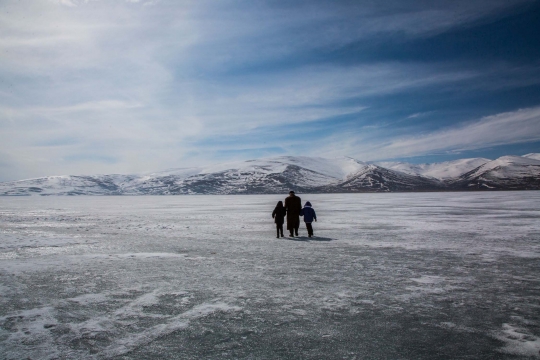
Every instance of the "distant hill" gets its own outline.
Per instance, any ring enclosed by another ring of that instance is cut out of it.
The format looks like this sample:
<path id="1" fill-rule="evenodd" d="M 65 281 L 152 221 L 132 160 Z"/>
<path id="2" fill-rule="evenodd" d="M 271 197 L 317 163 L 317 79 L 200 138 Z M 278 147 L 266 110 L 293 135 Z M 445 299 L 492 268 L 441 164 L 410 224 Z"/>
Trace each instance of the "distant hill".
<path id="1" fill-rule="evenodd" d="M 170 195 L 193 194 L 283 194 L 292 189 L 298 192 L 309 193 L 451 191 L 490 190 L 521 190 L 540 189 L 540 154 L 528 154 L 524 156 L 504 156 L 495 160 L 481 158 L 463 159 L 439 163 L 423 164 L 413 164 L 402 162 L 388 162 L 368 163 L 350 158 L 340 158 L 330 159 L 314 157 L 299 157 L 287 156 L 220 164 L 210 167 L 175 169 L 143 175 L 104 175 L 82 176 L 72 175 L 54 176 L 0 183 L 0 195 Z"/>
<path id="2" fill-rule="evenodd" d="M 540 160 L 540 153 L 530 153 L 523 156 L 524 157 L 529 158 L 531 159 Z"/>
<path id="3" fill-rule="evenodd" d="M 508 156 L 504 156 L 486 163 L 450 181 L 449 185 L 454 188 L 483 190 L 487 189 L 494 190 L 533 190 L 540 189 L 540 160 L 536 160 L 532 157 Z"/>

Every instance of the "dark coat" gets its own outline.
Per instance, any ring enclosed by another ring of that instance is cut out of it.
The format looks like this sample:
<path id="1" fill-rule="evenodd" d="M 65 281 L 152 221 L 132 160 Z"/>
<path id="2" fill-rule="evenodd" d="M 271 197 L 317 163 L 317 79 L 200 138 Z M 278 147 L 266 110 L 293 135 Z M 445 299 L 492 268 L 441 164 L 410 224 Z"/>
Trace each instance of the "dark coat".
<path id="1" fill-rule="evenodd" d="M 277 205 L 272 214 L 273 219 L 274 217 L 274 221 L 276 224 L 283 225 L 284 223 L 284 218 L 286 214 L 286 210 L 283 206 L 279 207 Z"/>
<path id="2" fill-rule="evenodd" d="M 306 223 L 310 223 L 317 219 L 314 209 L 309 206 L 305 206 L 301 211 L 300 215 L 304 217 L 304 222 Z"/>
<path id="3" fill-rule="evenodd" d="M 287 229 L 290 230 L 297 229 L 301 223 L 299 218 L 301 210 L 302 210 L 301 199 L 300 197 L 293 195 L 285 198 L 284 206 L 287 212 Z"/>

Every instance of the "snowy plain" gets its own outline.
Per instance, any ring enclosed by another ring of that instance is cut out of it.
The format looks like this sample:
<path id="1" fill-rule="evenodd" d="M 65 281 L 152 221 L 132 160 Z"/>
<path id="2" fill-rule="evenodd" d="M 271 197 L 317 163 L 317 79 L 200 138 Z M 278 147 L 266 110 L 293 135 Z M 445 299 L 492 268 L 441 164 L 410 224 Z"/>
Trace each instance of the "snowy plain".
<path id="1" fill-rule="evenodd" d="M 315 238 L 308 238 L 303 224 L 298 238 L 277 238 L 270 214 L 277 201 L 285 196 L 268 195 L 228 196 L 54 197 L 22 197 L 0 198 L 0 354 L 2 359 L 469 359 L 528 359 L 540 356 L 540 191 L 509 192 L 299 195 L 312 203 L 320 220 L 314 224 Z"/>

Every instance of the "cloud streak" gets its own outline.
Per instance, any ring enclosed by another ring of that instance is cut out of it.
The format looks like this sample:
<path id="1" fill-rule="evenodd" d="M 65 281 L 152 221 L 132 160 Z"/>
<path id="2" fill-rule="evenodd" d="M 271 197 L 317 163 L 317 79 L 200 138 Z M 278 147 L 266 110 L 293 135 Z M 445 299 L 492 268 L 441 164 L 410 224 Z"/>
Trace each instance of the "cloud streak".
<path id="1" fill-rule="evenodd" d="M 463 94 L 494 92 L 540 85 L 539 64 L 475 64 L 462 59 L 435 62 L 405 61 L 401 58 L 369 61 L 356 59 L 356 54 L 367 49 L 348 52 L 348 48 L 366 42 L 382 47 L 390 41 L 409 42 L 504 17 L 506 13 L 532 3 L 528 0 L 452 1 L 394 0 L 377 2 L 319 1 L 168 1 L 81 1 L 75 0 L 24 2 L 5 0 L 0 5 L 0 174 L 0 180 L 68 173 L 140 172 L 221 161 L 224 153 L 239 157 L 252 157 L 272 152 L 297 154 L 316 140 L 333 145 L 314 149 L 321 155 L 367 154 L 386 157 L 468 147 L 460 143 L 433 150 L 428 139 L 422 140 L 405 131 L 420 131 L 434 135 L 433 128 L 446 127 L 449 135 L 461 136 L 459 130 L 464 117 L 435 126 L 430 120 L 445 111 L 438 108 L 444 96 L 462 100 Z M 489 146 L 524 140 L 516 134 L 505 140 L 479 142 Z M 534 109 L 533 104 L 508 104 L 507 109 Z M 298 132 L 298 137 L 287 136 L 288 128 Z M 503 125 L 493 127 L 511 135 Z"/>
<path id="2" fill-rule="evenodd" d="M 495 146 L 528 142 L 540 141 L 540 107 L 536 107 L 497 114 L 449 128 L 418 135 L 392 138 L 383 143 L 374 143 L 364 144 L 348 139 L 349 146 L 348 150 L 364 160 L 379 160 L 395 158 L 411 157 L 429 154 L 447 152 L 459 152 Z"/>

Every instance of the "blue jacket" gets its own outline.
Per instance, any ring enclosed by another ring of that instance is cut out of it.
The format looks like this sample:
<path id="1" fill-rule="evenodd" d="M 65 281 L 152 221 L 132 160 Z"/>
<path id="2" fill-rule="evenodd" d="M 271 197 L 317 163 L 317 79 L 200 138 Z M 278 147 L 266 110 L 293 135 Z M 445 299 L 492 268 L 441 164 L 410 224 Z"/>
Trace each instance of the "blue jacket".
<path id="1" fill-rule="evenodd" d="M 307 205 L 301 210 L 300 215 L 300 216 L 304 216 L 304 222 L 309 223 L 313 222 L 314 218 L 316 220 L 317 218 L 314 209 Z"/>

